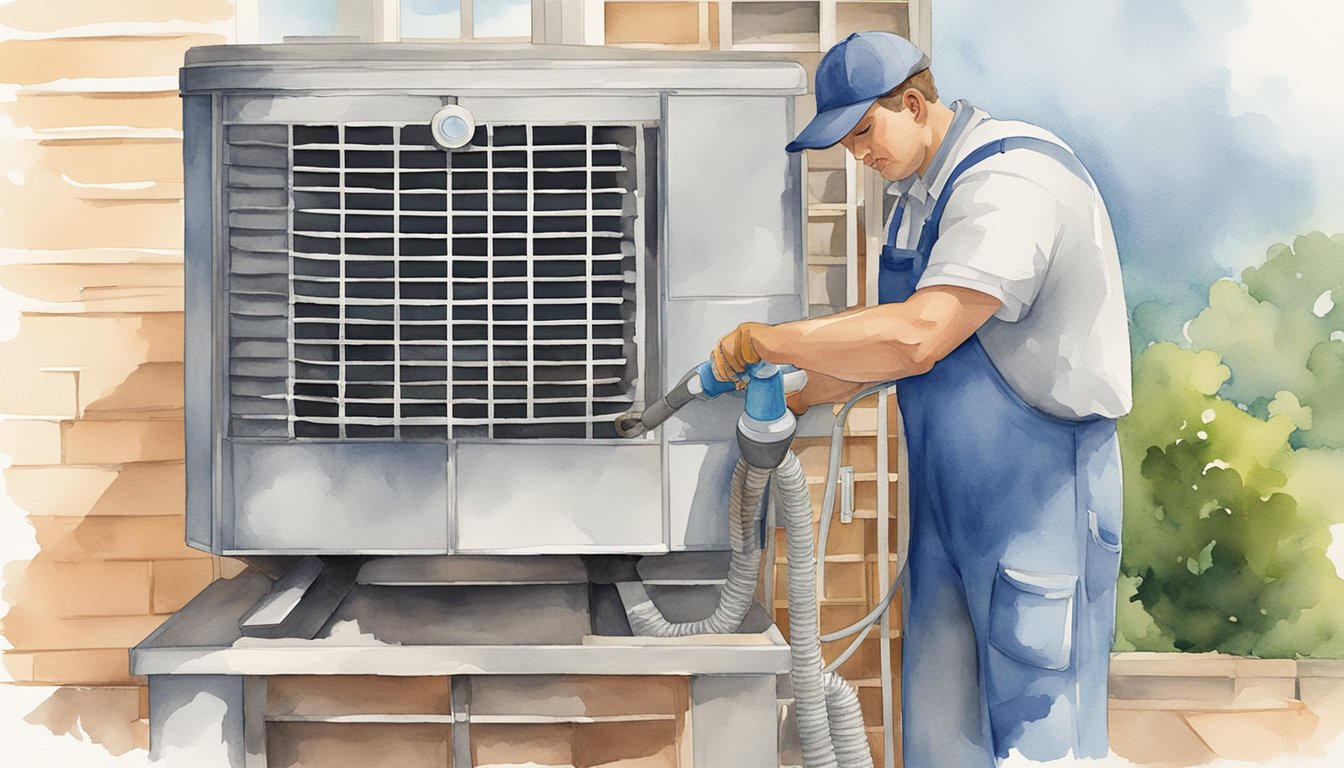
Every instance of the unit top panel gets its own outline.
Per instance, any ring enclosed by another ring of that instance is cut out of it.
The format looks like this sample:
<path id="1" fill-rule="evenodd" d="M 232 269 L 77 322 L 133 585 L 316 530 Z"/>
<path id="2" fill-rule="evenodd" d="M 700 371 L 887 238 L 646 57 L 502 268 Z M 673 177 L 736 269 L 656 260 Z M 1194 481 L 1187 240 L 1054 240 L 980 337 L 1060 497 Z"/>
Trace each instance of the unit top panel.
<path id="1" fill-rule="evenodd" d="M 183 94 L 214 91 L 339 90 L 432 90 L 437 92 L 522 90 L 535 91 L 733 91 L 778 95 L 799 95 L 807 91 L 806 72 L 801 66 L 778 55 L 724 52 L 659 52 L 580 46 L 488 45 L 451 45 L 391 43 L 309 43 L 297 44 L 196 47 L 188 51 L 180 76 Z"/>

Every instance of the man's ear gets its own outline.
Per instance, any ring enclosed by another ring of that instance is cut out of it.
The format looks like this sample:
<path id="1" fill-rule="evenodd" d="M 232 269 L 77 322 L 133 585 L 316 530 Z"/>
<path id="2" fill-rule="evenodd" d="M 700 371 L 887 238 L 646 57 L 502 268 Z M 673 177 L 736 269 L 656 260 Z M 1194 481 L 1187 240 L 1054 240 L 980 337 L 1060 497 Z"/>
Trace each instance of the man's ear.
<path id="1" fill-rule="evenodd" d="M 901 97 L 903 106 L 911 112 L 913 120 L 917 123 L 923 123 L 927 116 L 927 104 L 922 94 L 916 88 L 907 88 L 903 93 Z"/>

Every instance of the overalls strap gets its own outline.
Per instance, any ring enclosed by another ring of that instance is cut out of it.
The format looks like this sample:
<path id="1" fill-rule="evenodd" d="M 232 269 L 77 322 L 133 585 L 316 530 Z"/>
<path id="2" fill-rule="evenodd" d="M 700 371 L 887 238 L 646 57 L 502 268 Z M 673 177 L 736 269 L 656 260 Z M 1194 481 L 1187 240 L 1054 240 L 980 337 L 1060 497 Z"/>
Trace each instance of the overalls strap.
<path id="1" fill-rule="evenodd" d="M 1017 136 L 1002 138 L 985 144 L 972 151 L 954 168 L 944 184 L 941 193 L 928 217 L 923 224 L 917 249 L 926 261 L 937 238 L 942 216 L 950 198 L 956 182 L 968 170 L 991 157 L 1015 149 L 1026 149 L 1043 154 L 1056 160 L 1091 187 L 1092 181 L 1083 165 L 1071 151 L 1056 143 L 1035 137 Z"/>

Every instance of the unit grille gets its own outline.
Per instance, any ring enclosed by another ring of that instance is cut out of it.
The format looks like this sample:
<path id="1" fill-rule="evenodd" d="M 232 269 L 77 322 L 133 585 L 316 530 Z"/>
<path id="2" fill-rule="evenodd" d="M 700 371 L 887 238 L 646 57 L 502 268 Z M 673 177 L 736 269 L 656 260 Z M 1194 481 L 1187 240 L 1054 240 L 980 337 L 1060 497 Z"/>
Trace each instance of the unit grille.
<path id="1" fill-rule="evenodd" d="M 235 436 L 349 439 L 552 438 L 616 438 L 612 419 L 640 399 L 636 343 L 643 278 L 637 229 L 640 131 L 629 125 L 481 125 L 469 147 L 449 153 L 434 145 L 428 125 L 346 125 L 228 126 L 231 266 L 231 403 Z M 254 162 L 272 169 L 279 159 L 285 174 L 248 173 Z"/>

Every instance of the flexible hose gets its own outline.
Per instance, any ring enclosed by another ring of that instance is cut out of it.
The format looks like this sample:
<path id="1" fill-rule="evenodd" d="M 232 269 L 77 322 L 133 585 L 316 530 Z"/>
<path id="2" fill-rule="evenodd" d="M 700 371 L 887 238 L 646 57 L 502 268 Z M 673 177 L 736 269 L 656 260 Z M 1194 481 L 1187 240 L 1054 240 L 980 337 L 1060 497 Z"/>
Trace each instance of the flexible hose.
<path id="1" fill-rule="evenodd" d="M 873 765 L 856 692 L 836 673 L 823 673 L 817 593 L 816 549 L 812 534 L 812 505 L 802 465 L 791 451 L 775 473 L 786 530 L 788 573 L 788 597 L 792 667 L 791 672 L 804 764 L 809 768 L 837 765 L 841 768 L 869 768 Z"/>
<path id="2" fill-rule="evenodd" d="M 730 492 L 729 513 L 729 541 L 731 552 L 728 576 L 715 611 L 707 618 L 695 622 L 670 623 L 650 601 L 634 607 L 628 614 L 632 631 L 636 636 L 679 637 L 694 635 L 732 633 L 737 631 L 752 603 L 760 568 L 757 514 L 771 471 L 753 467 L 740 459 L 734 470 Z"/>
<path id="3" fill-rule="evenodd" d="M 859 700 L 855 689 L 837 673 L 831 672 L 824 675 L 825 697 L 828 713 L 829 726 L 836 760 L 841 768 L 872 768 L 873 761 L 866 734 Z"/>
<path id="4" fill-rule="evenodd" d="M 818 607 L 815 576 L 815 554 L 811 528 L 812 509 L 803 469 L 795 454 L 791 450 L 774 474 L 779 488 L 786 531 L 787 585 L 791 656 L 791 675 L 803 761 L 807 768 L 834 768 L 838 765 L 832 742 L 823 680 Z"/>

